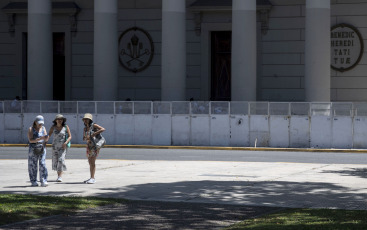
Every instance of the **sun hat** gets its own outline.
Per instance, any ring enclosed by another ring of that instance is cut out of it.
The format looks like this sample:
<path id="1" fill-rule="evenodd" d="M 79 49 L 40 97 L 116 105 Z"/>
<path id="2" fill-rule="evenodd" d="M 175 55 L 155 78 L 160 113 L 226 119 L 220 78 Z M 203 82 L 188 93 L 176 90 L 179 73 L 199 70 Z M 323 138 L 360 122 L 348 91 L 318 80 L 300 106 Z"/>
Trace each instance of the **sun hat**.
<path id="1" fill-rule="evenodd" d="M 37 115 L 34 121 L 38 124 L 44 124 L 44 117 L 42 115 L 38 115 L 38 117 Z"/>
<path id="2" fill-rule="evenodd" d="M 88 119 L 92 121 L 93 121 L 93 117 L 92 114 L 88 113 L 86 113 L 82 119 L 83 120 Z"/>
<path id="3" fill-rule="evenodd" d="M 63 119 L 63 122 L 66 122 L 66 118 L 61 114 L 57 114 L 54 120 L 55 123 L 57 119 Z"/>

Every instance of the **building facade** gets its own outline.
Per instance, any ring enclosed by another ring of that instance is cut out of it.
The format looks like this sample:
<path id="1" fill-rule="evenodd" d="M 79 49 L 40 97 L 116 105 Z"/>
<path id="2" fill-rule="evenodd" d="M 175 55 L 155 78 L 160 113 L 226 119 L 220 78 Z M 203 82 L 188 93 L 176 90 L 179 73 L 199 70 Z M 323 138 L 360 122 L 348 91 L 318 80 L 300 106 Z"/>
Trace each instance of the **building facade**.
<path id="1" fill-rule="evenodd" d="M 148 101 L 152 100 L 173 101 L 195 100 L 200 101 L 367 101 L 367 60 L 364 54 L 364 42 L 367 35 L 367 0 L 193 0 L 27 0 L 0 0 L 0 96 L 0 100 L 8 100 L 19 96 L 24 100 L 89 100 L 108 101 L 121 100 Z"/>

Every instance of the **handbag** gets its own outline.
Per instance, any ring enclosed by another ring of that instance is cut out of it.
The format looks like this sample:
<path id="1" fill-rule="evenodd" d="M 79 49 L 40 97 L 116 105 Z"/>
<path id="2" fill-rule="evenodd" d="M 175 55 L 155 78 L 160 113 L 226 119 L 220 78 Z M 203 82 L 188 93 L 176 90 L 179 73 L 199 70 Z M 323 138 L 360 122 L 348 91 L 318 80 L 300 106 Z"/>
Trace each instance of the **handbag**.
<path id="1" fill-rule="evenodd" d="M 37 143 L 36 145 L 32 146 L 33 154 L 36 155 L 42 155 L 44 152 L 44 147 L 43 143 Z"/>
<path id="2" fill-rule="evenodd" d="M 39 142 L 30 144 L 29 142 L 31 149 L 32 147 L 32 151 L 34 155 L 42 155 L 44 153 L 45 149 L 45 144 L 47 143 L 42 142 Z M 45 129 L 46 128 L 42 127 L 42 130 L 45 131 Z"/>
<path id="3" fill-rule="evenodd" d="M 106 141 L 104 137 L 100 134 L 98 134 L 94 137 L 90 138 L 91 141 L 93 145 L 92 147 L 96 150 L 97 150 L 101 148 L 105 145 Z M 90 137 L 92 133 L 90 130 Z"/>

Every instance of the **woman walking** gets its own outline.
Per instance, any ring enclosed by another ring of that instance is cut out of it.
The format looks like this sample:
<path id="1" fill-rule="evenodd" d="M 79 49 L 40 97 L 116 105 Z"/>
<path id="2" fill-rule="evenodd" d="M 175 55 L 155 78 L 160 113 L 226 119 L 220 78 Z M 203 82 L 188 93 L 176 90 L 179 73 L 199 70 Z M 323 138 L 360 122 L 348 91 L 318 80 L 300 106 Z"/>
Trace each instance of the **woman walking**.
<path id="1" fill-rule="evenodd" d="M 88 113 L 86 113 L 83 118 L 84 125 L 83 140 L 87 142 L 86 151 L 86 156 L 87 156 L 90 167 L 90 179 L 84 181 L 84 183 L 93 184 L 96 182 L 95 178 L 96 164 L 95 166 L 96 157 L 97 159 L 101 147 L 104 145 L 105 141 L 103 137 L 100 134 L 105 131 L 105 128 L 97 124 L 93 123 L 93 118 L 92 114 Z"/>
<path id="2" fill-rule="evenodd" d="M 38 162 L 39 164 L 39 170 L 41 186 L 45 187 L 48 186 L 47 180 L 48 176 L 48 172 L 45 161 L 46 156 L 46 152 L 45 143 L 47 142 L 48 138 L 47 132 L 44 126 L 44 119 L 42 115 L 38 115 L 35 119 L 31 127 L 29 127 L 28 134 L 29 147 L 28 158 L 28 169 L 30 181 L 32 186 L 38 186 L 37 180 Z"/>
<path id="3" fill-rule="evenodd" d="M 54 134 L 52 145 L 52 170 L 57 171 L 58 176 L 56 181 L 58 182 L 62 182 L 62 176 L 63 172 L 67 170 L 67 168 L 65 162 L 65 157 L 67 153 L 70 146 L 70 141 L 72 137 L 71 134 L 69 127 L 66 124 L 66 119 L 63 115 L 59 114 L 57 114 L 53 122 L 53 126 L 51 127 L 49 131 L 50 137 Z"/>

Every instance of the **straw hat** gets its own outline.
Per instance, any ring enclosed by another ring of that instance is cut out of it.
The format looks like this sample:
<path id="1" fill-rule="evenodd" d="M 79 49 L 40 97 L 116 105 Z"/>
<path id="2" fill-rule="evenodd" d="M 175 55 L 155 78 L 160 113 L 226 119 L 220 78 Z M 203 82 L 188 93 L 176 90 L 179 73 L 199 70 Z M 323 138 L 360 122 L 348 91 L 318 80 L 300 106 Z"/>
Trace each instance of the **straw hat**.
<path id="1" fill-rule="evenodd" d="M 88 113 L 86 113 L 82 119 L 83 120 L 88 119 L 92 121 L 93 121 L 93 117 L 92 114 Z"/>
<path id="2" fill-rule="evenodd" d="M 57 114 L 54 120 L 55 123 L 57 119 L 63 119 L 63 122 L 66 122 L 66 118 L 61 114 Z"/>

